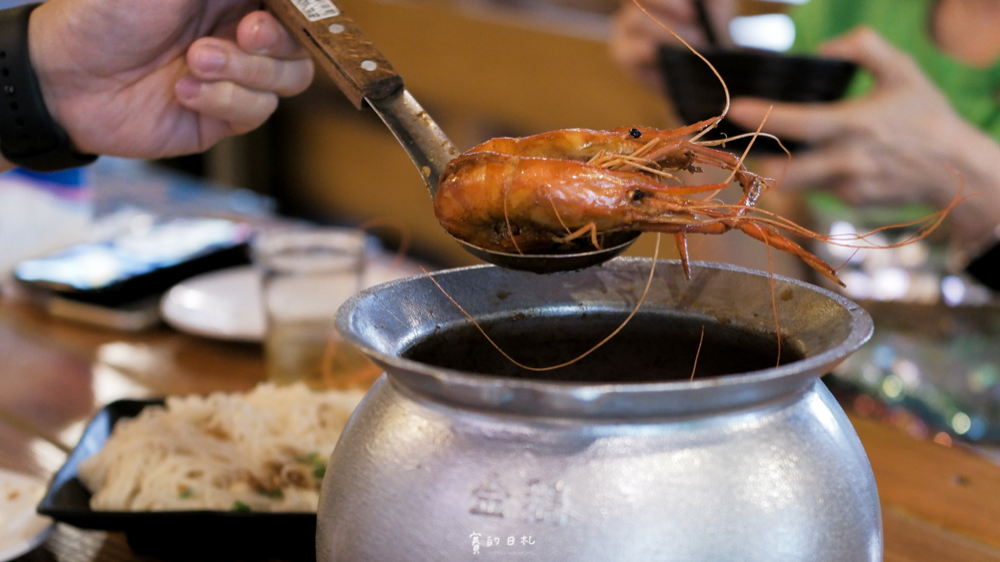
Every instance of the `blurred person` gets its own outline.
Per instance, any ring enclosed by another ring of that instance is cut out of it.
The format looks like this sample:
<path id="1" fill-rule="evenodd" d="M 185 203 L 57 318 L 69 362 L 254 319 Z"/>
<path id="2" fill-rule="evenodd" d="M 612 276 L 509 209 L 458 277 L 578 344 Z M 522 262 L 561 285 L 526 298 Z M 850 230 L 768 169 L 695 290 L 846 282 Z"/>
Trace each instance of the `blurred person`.
<path id="1" fill-rule="evenodd" d="M 43 4 L 0 10 L 0 83 L 4 84 L 0 97 L 0 139 L 4 157 L 0 159 L 0 173 L 17 165 L 35 169 L 58 169 L 86 163 L 101 154 L 138 158 L 161 158 L 201 152 L 228 136 L 242 134 L 260 126 L 276 109 L 279 97 L 299 94 L 310 84 L 314 72 L 312 60 L 279 23 L 254 0 L 50 0 Z M 17 143 L 11 131 L 16 119 L 50 126 L 27 128 L 27 132 L 65 136 L 55 154 L 34 154 Z M 33 105 L 31 85 L 42 99 Z"/>
<path id="2" fill-rule="evenodd" d="M 863 70 L 848 99 L 828 104 L 794 104 L 755 99 L 734 99 L 727 118 L 753 131 L 773 104 L 763 130 L 782 139 L 804 141 L 811 147 L 788 160 L 784 157 L 760 158 L 755 170 L 765 176 L 782 178 L 782 190 L 822 189 L 856 206 L 923 202 L 944 209 L 960 190 L 973 197 L 951 211 L 951 235 L 958 262 L 970 264 L 969 271 L 994 290 L 1000 290 L 1000 276 L 993 272 L 1000 263 L 1000 51 L 1000 2 L 989 0 L 812 0 L 790 12 L 796 28 L 795 51 L 852 60 Z M 692 0 L 640 0 L 648 15 L 629 0 L 624 0 L 611 36 L 611 56 L 636 78 L 654 87 L 662 84 L 656 60 L 658 44 L 677 42 L 650 14 L 697 48 L 706 44 Z M 710 0 L 706 3 L 719 27 L 735 14 L 733 1 Z"/>

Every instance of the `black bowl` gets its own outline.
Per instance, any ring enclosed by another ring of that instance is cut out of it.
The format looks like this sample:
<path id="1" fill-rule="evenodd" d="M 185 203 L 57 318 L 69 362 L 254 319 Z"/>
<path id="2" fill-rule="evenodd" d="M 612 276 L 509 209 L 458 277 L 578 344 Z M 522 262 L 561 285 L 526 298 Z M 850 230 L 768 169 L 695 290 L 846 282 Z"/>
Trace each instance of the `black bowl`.
<path id="1" fill-rule="evenodd" d="M 746 96 L 786 102 L 830 102 L 842 97 L 855 73 L 856 65 L 848 60 L 790 55 L 769 51 L 747 49 L 701 50 L 725 81 L 732 98 Z M 725 105 L 725 94 L 719 80 L 705 63 L 688 49 L 662 45 L 659 50 L 659 61 L 669 95 L 680 117 L 688 124 L 720 115 Z M 718 127 L 718 132 L 730 137 L 748 132 L 725 119 Z M 781 152 L 779 145 L 770 139 L 758 139 L 754 144 L 755 149 Z M 791 139 L 782 139 L 782 143 L 791 150 L 804 146 Z M 743 148 L 746 144 L 746 140 L 726 144 L 731 148 Z"/>

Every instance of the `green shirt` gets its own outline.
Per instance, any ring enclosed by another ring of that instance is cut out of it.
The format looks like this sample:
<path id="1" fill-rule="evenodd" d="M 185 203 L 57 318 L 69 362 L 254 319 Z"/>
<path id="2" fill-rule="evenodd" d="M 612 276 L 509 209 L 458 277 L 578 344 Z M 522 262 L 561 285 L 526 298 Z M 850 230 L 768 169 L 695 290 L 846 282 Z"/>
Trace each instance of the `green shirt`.
<path id="1" fill-rule="evenodd" d="M 968 121 L 1000 141 L 1000 60 L 987 69 L 971 67 L 945 54 L 935 45 L 930 33 L 930 23 L 934 0 L 811 0 L 791 13 L 796 26 L 795 53 L 814 52 L 819 44 L 844 33 L 859 25 L 867 25 L 898 48 L 908 53 L 947 97 L 957 112 Z M 849 95 L 856 95 L 871 87 L 871 77 L 866 73 L 860 73 L 849 90 Z"/>

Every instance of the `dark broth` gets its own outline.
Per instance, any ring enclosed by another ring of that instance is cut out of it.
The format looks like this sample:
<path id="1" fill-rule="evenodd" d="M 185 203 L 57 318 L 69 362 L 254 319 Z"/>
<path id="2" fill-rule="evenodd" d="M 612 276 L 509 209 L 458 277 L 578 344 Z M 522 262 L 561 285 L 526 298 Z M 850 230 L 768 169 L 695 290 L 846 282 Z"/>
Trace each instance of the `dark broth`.
<path id="1" fill-rule="evenodd" d="M 404 353 L 404 357 L 426 364 L 478 374 L 547 381 L 596 383 L 657 382 L 690 378 L 703 326 L 704 336 L 695 377 L 704 378 L 774 368 L 778 353 L 775 335 L 754 332 L 728 324 L 676 315 L 638 313 L 624 329 L 601 348 L 575 364 L 554 371 L 534 372 L 519 368 L 501 355 L 470 322 L 445 329 L 417 342 Z M 590 348 L 613 331 L 624 319 L 620 313 L 598 313 L 567 316 L 520 316 L 481 324 L 486 332 L 506 352 L 520 362 L 533 367 L 545 367 L 573 359 Z M 782 346 L 782 364 L 802 359 L 802 354 L 786 340 Z"/>

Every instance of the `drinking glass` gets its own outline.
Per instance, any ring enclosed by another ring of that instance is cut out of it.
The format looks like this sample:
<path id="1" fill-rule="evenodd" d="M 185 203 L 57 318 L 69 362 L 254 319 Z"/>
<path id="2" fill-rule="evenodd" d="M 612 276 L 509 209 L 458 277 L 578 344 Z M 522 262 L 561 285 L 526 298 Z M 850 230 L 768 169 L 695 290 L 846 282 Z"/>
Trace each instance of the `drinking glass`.
<path id="1" fill-rule="evenodd" d="M 336 312 L 343 303 L 362 288 L 365 260 L 365 235 L 360 229 L 317 227 L 313 228 L 268 231 L 261 234 L 255 242 L 254 252 L 256 265 L 261 270 L 262 294 L 266 317 L 264 348 L 267 379 L 277 385 L 303 381 L 312 389 L 363 387 L 370 384 L 380 372 L 359 350 L 340 336 L 335 326 Z"/>

